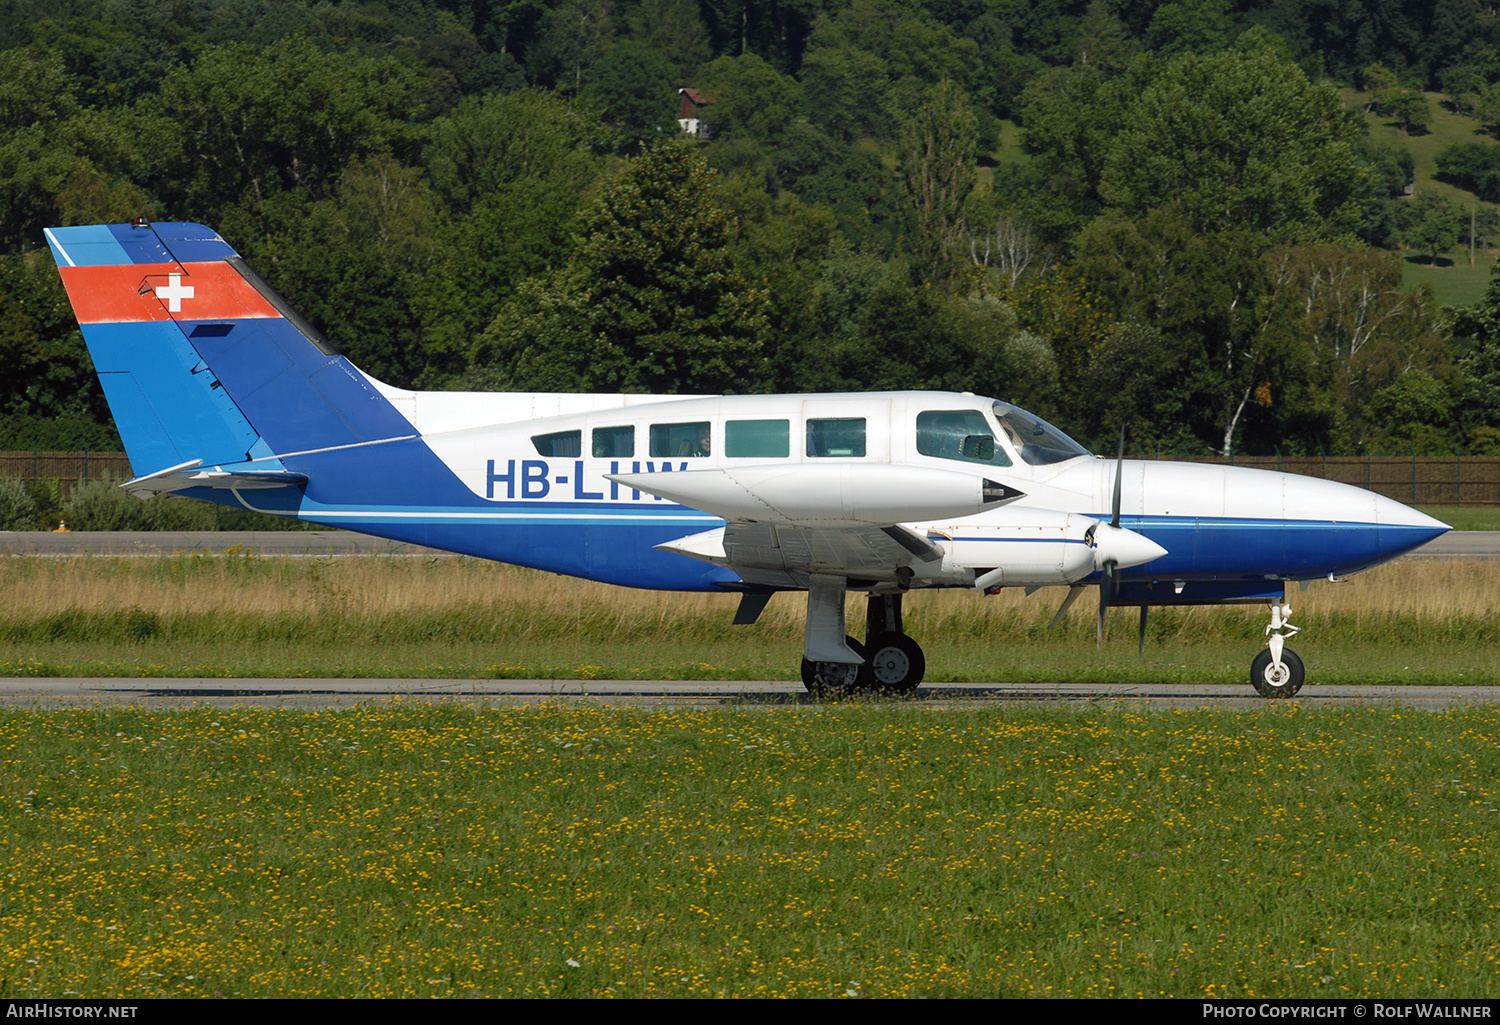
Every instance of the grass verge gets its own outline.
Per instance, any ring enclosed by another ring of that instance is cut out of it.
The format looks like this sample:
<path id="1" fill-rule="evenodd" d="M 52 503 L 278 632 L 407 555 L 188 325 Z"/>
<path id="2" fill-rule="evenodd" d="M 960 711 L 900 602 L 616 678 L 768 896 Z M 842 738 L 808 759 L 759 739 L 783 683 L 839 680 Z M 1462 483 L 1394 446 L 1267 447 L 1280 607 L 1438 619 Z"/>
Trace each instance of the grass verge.
<path id="1" fill-rule="evenodd" d="M 0 712 L 3 849 L 4 996 L 977 996 L 1414 997 L 1484 995 L 1497 985 L 1495 711 L 1308 710 L 1274 706 L 1251 712 L 933 711 L 893 705 L 657 712 L 579 708 L 483 709 L 393 704 L 329 712 L 80 709 Z"/>
<path id="2" fill-rule="evenodd" d="M 731 626 L 736 596 L 631 591 L 468 559 L 260 559 L 240 548 L 232 556 L 0 560 L 0 674 L 18 676 L 748 679 L 797 679 L 803 638 L 804 598 L 796 594 L 777 595 L 755 627 Z M 1155 609 L 1149 618 L 1145 656 L 1137 657 L 1134 609 L 1111 612 L 1105 649 L 1095 650 L 1093 609 L 1085 601 L 1054 631 L 1046 627 L 1063 593 L 1057 588 L 1028 598 L 1014 590 L 983 600 L 968 591 L 913 592 L 907 600 L 906 628 L 926 649 L 930 681 L 1097 682 L 1244 682 L 1250 660 L 1264 642 L 1264 607 Z M 1500 683 L 1500 624 L 1490 611 L 1500 604 L 1500 576 L 1487 560 L 1406 560 L 1334 585 L 1322 581 L 1290 598 L 1303 633 L 1295 642 L 1315 683 Z M 848 621 L 861 622 L 861 598 L 853 596 Z"/>
<path id="3" fill-rule="evenodd" d="M 1450 505 L 1425 505 L 1417 507 L 1420 511 L 1450 525 L 1456 531 L 1500 531 L 1500 505 L 1470 503 L 1462 506 Z"/>

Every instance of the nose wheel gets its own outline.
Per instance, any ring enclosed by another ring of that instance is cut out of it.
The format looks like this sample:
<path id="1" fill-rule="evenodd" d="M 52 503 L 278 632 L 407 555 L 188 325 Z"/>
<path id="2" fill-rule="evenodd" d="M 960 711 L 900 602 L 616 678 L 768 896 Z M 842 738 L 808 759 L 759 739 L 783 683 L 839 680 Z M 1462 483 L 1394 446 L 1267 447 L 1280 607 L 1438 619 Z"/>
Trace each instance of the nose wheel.
<path id="1" fill-rule="evenodd" d="M 1270 649 L 1262 650 L 1252 662 L 1251 673 L 1251 682 L 1259 694 L 1267 698 L 1291 698 L 1304 686 L 1305 668 L 1299 656 L 1291 649 L 1283 648 L 1280 662 L 1274 661 Z"/>
<path id="2" fill-rule="evenodd" d="M 1274 602 L 1271 607 L 1271 621 L 1265 630 L 1269 637 L 1268 646 L 1256 656 L 1251 665 L 1251 682 L 1259 694 L 1267 698 L 1290 698 L 1300 690 L 1305 680 L 1305 668 L 1299 656 L 1285 645 L 1286 639 L 1301 630 L 1289 622 L 1291 607 L 1283 602 Z"/>

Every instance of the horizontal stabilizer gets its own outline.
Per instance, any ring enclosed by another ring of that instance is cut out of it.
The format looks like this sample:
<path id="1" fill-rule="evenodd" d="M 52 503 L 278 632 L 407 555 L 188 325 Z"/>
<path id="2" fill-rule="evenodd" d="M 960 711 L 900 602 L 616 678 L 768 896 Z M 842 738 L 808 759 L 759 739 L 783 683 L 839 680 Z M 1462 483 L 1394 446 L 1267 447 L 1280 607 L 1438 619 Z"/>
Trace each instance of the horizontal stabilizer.
<path id="1" fill-rule="evenodd" d="M 251 468 L 249 464 L 204 467 L 202 459 L 195 459 L 151 474 L 134 478 L 119 486 L 144 500 L 160 494 L 198 487 L 228 490 L 254 490 L 304 486 L 308 480 L 307 475 L 283 470 Z"/>

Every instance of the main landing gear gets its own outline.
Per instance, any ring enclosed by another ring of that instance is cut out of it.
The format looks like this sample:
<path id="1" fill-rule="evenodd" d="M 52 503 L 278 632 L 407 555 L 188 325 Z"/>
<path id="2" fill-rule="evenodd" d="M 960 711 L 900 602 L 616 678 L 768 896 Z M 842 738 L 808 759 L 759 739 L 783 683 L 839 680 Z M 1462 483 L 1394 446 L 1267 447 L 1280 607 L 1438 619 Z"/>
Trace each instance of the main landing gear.
<path id="1" fill-rule="evenodd" d="M 915 690 L 925 674 L 925 657 L 919 645 L 903 632 L 901 612 L 902 594 L 870 594 L 868 601 L 866 640 L 863 644 L 844 634 L 843 600 L 845 591 L 843 578 L 813 577 L 809 592 L 807 648 L 801 666 L 802 679 L 809 692 L 822 697 L 837 697 L 863 692 L 906 694 Z"/>
<path id="2" fill-rule="evenodd" d="M 1289 624 L 1290 606 L 1281 601 L 1271 605 L 1271 621 L 1265 632 L 1269 635 L 1268 647 L 1257 655 L 1251 665 L 1251 683 L 1262 696 L 1269 698 L 1290 698 L 1300 690 L 1304 683 L 1305 671 L 1302 661 L 1296 653 L 1285 646 L 1286 639 L 1299 632 L 1300 628 Z"/>

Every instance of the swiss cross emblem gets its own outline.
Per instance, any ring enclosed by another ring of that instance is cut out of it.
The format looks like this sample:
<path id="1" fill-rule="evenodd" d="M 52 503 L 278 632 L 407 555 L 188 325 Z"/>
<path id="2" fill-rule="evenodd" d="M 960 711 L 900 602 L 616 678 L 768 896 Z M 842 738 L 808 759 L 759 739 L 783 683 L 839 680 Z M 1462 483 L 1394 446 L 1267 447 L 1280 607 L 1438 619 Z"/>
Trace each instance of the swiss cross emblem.
<path id="1" fill-rule="evenodd" d="M 157 286 L 154 291 L 157 298 L 167 300 L 169 312 L 182 312 L 182 299 L 190 299 L 194 297 L 194 287 L 190 285 L 184 287 L 181 283 L 182 274 L 172 272 L 169 276 L 169 284 L 164 286 Z"/>

